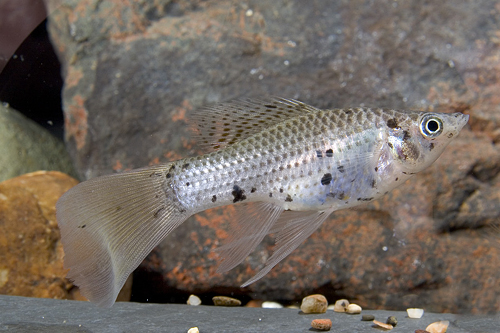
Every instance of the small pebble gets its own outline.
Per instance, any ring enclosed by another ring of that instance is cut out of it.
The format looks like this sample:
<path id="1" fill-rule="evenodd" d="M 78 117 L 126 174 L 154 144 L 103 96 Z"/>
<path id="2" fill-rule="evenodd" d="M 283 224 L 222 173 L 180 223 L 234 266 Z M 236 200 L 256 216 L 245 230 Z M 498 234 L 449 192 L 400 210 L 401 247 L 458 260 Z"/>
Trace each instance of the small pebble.
<path id="1" fill-rule="evenodd" d="M 201 304 L 201 300 L 198 296 L 194 295 L 190 295 L 187 301 L 187 303 L 188 305 L 197 306 Z"/>
<path id="2" fill-rule="evenodd" d="M 424 310 L 419 308 L 409 308 L 406 310 L 409 318 L 412 318 L 417 319 L 422 317 L 424 312 Z"/>
<path id="3" fill-rule="evenodd" d="M 304 313 L 325 313 L 327 309 L 328 303 L 326 299 L 323 295 L 316 294 L 314 295 L 306 296 L 302 301 L 300 308 Z"/>
<path id="4" fill-rule="evenodd" d="M 311 325 L 313 329 L 324 331 L 328 331 L 331 329 L 332 325 L 332 323 L 330 319 L 316 319 L 311 322 Z"/>
<path id="5" fill-rule="evenodd" d="M 395 316 L 391 316 L 387 318 L 386 323 L 392 325 L 394 327 L 396 327 L 398 322 L 396 317 Z"/>
<path id="6" fill-rule="evenodd" d="M 356 304 L 352 303 L 348 305 L 347 310 L 346 312 L 350 314 L 360 314 L 362 310 L 361 306 L 360 306 Z"/>
<path id="7" fill-rule="evenodd" d="M 444 333 L 446 332 L 449 325 L 449 321 L 438 321 L 440 322 L 435 322 L 427 326 L 426 331 L 428 331 L 430 333 Z"/>
<path id="8" fill-rule="evenodd" d="M 262 307 L 263 301 L 261 300 L 250 300 L 245 306 L 247 307 L 260 308 Z"/>
<path id="9" fill-rule="evenodd" d="M 283 305 L 279 303 L 270 301 L 264 301 L 261 307 L 264 308 L 283 308 Z"/>
<path id="10" fill-rule="evenodd" d="M 373 322 L 376 326 L 377 328 L 377 326 L 383 328 L 387 330 L 389 330 L 393 329 L 393 326 L 389 324 L 386 324 L 376 320 L 373 320 Z"/>
<path id="11" fill-rule="evenodd" d="M 241 301 L 237 299 L 225 296 L 216 296 L 212 298 L 213 301 L 215 306 L 239 306 L 241 305 Z"/>
<path id="12" fill-rule="evenodd" d="M 199 331 L 198 327 L 194 327 L 190 328 L 187 332 L 188 333 L 199 333 Z"/>
<path id="13" fill-rule="evenodd" d="M 373 321 L 375 318 L 375 316 L 373 315 L 363 315 L 361 320 L 364 321 Z"/>
<path id="14" fill-rule="evenodd" d="M 336 312 L 346 312 L 347 308 L 349 305 L 349 301 L 346 299 L 340 299 L 335 302 L 333 309 Z"/>

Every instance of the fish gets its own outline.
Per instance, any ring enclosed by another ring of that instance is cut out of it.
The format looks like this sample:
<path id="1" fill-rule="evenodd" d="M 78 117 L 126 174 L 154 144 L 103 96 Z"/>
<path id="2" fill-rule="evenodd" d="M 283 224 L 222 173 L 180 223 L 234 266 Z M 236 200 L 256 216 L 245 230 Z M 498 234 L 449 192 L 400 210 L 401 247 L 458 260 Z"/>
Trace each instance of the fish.
<path id="1" fill-rule="evenodd" d="M 321 109 L 293 99 L 274 97 L 265 99 L 242 99 L 206 107 L 194 112 L 191 117 L 192 129 L 203 154 L 167 163 L 99 177 L 82 182 L 63 194 L 56 204 L 56 213 L 64 251 L 64 266 L 69 269 L 68 277 L 90 301 L 101 307 L 111 307 L 126 279 L 148 254 L 177 227 L 192 215 L 214 207 L 235 205 L 237 225 L 228 242 L 217 249 L 221 261 L 217 272 L 226 272 L 241 263 L 268 234 L 276 234 L 274 251 L 260 271 L 241 286 L 245 287 L 259 280 L 293 251 L 318 228 L 332 212 L 376 200 L 433 163 L 467 123 L 469 116 L 461 113 L 444 113 L 364 107 Z"/>

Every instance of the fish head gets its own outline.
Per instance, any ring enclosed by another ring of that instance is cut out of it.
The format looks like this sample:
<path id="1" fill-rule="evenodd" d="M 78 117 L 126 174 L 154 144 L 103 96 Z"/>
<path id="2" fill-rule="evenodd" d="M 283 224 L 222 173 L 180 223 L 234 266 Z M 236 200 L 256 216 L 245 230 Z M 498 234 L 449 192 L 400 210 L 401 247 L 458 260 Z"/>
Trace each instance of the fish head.
<path id="1" fill-rule="evenodd" d="M 457 136 L 470 117 L 461 113 L 454 113 L 414 112 L 402 117 L 403 121 L 399 121 L 396 126 L 390 126 L 388 121 L 389 133 L 387 144 L 388 148 L 393 156 L 393 160 L 399 164 L 399 168 L 403 171 L 410 174 L 416 173 L 426 168 L 431 164 L 439 157 L 450 142 Z"/>

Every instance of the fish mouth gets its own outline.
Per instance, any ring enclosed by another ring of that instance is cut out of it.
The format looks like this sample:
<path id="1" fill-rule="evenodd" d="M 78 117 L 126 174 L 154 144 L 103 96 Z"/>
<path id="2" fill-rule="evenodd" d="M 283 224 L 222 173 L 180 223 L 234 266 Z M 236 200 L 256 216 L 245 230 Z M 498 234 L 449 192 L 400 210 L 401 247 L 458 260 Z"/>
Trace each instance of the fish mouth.
<path id="1" fill-rule="evenodd" d="M 467 123 L 469 119 L 469 115 L 467 114 L 458 113 L 457 124 L 457 130 L 460 131 Z"/>

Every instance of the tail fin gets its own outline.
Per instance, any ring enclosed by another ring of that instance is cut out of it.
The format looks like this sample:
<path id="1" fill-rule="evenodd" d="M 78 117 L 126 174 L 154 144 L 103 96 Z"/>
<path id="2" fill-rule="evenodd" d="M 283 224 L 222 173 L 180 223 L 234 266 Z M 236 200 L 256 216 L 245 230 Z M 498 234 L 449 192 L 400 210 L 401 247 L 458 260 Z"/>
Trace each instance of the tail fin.
<path id="1" fill-rule="evenodd" d="M 80 289 L 83 295 L 100 307 L 109 307 L 114 303 L 121 288 L 130 274 L 141 262 L 155 246 L 189 216 L 177 206 L 169 195 L 170 187 L 164 171 L 169 167 L 164 165 L 134 170 L 129 172 L 95 178 L 81 183 L 68 191 L 57 202 L 56 213 L 65 255 L 65 267 L 70 269 L 68 276 Z"/>

